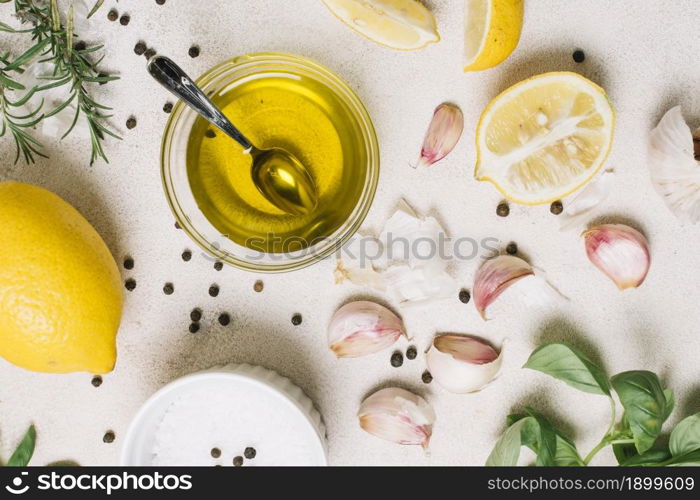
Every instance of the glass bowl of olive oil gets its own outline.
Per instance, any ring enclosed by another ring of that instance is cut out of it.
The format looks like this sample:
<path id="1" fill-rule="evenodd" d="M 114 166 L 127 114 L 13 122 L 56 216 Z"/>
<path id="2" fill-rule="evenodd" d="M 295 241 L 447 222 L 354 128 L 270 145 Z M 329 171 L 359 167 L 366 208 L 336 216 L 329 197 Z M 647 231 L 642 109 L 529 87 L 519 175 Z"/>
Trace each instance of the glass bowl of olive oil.
<path id="1" fill-rule="evenodd" d="M 197 80 L 197 84 L 237 127 L 259 148 L 280 147 L 295 155 L 312 175 L 317 190 L 318 202 L 315 211 L 303 216 L 285 213 L 271 203 L 260 193 L 251 176 L 251 159 L 238 144 L 180 102 L 175 106 L 166 128 L 161 153 L 162 177 L 168 201 L 179 225 L 210 257 L 243 269 L 260 272 L 282 272 L 305 267 L 332 254 L 356 232 L 370 208 L 379 177 L 379 151 L 374 127 L 362 102 L 346 82 L 320 64 L 300 56 L 278 53 L 259 53 L 235 58 L 217 65 Z"/>

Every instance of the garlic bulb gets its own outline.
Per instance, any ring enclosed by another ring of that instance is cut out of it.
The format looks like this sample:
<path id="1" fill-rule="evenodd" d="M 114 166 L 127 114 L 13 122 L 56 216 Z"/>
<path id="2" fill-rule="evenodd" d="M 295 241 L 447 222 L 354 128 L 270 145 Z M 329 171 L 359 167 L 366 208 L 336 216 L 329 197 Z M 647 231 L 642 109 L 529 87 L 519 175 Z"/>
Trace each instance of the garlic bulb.
<path id="1" fill-rule="evenodd" d="M 607 224 L 605 225 L 597 226 L 583 233 L 586 252 L 590 261 L 616 284 L 620 290 L 641 286 L 649 270 L 651 259 L 647 239 L 638 231 L 624 224 Z"/>
<path id="2" fill-rule="evenodd" d="M 461 394 L 479 391 L 487 385 L 499 374 L 502 364 L 502 353 L 500 354 L 488 344 L 478 339 L 463 335 L 448 334 L 436 336 L 430 348 L 426 354 L 426 359 L 429 371 L 433 377 L 442 387 L 451 392 Z"/>
<path id="3" fill-rule="evenodd" d="M 376 392 L 364 400 L 358 412 L 359 423 L 362 429 L 376 437 L 404 445 L 420 445 L 427 450 L 432 433 L 432 428 L 436 418 L 433 408 L 422 398 L 406 390 L 398 388 L 385 388 Z"/>
<path id="4" fill-rule="evenodd" d="M 656 127 L 651 133 L 649 150 L 651 178 L 655 188 L 672 212 L 683 221 L 694 223 L 700 222 L 700 163 L 695 159 L 693 137 L 690 129 L 683 118 L 680 106 L 676 106 L 667 112 Z"/>
<path id="5" fill-rule="evenodd" d="M 328 340 L 330 348 L 338 358 L 345 357 L 359 357 L 377 352 L 394 344 L 401 335 L 407 336 L 402 321 L 391 311 L 385 307 L 371 301 L 356 301 L 346 304 L 336 311 L 331 320 L 328 330 Z"/>
<path id="6" fill-rule="evenodd" d="M 463 130 L 464 124 L 463 114 L 460 108 L 455 105 L 448 103 L 443 103 L 436 108 L 424 140 L 420 157 L 414 168 L 429 166 L 437 162 L 443 158 L 453 150 L 460 138 Z"/>

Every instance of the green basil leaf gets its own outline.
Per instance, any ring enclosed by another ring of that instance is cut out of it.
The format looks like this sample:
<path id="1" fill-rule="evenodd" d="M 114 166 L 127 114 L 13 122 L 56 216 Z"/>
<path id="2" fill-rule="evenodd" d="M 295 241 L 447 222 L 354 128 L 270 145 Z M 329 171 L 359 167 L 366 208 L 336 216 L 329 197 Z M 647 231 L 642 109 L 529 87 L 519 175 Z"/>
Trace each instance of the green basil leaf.
<path id="1" fill-rule="evenodd" d="M 658 378 L 654 373 L 647 371 L 628 371 L 613 376 L 611 380 L 612 385 L 625 409 L 627 420 L 635 442 L 635 447 L 640 455 L 650 449 L 660 434 L 663 423 L 667 417 L 668 409 L 666 396 Z"/>
<path id="2" fill-rule="evenodd" d="M 486 466 L 516 466 L 520 455 L 520 450 L 522 445 L 521 436 L 521 430 L 527 423 L 533 420 L 530 416 L 517 421 L 506 430 L 494 447 L 486 462 Z"/>
<path id="3" fill-rule="evenodd" d="M 666 401 L 666 409 L 664 421 L 668 419 L 668 418 L 672 413 L 675 406 L 675 400 L 674 396 L 673 391 L 668 388 L 664 390 L 664 394 Z"/>
<path id="4" fill-rule="evenodd" d="M 585 465 L 576 448 L 575 444 L 570 439 L 559 432 L 556 433 L 556 452 L 553 466 L 568 467 L 583 466 Z"/>
<path id="5" fill-rule="evenodd" d="M 700 466 L 700 449 L 693 451 L 677 457 L 673 457 L 671 460 L 667 461 L 664 465 L 673 466 Z"/>
<path id="6" fill-rule="evenodd" d="M 669 445 L 671 452 L 674 457 L 683 455 L 700 449 L 700 412 L 684 419 L 678 423 L 671 433 Z"/>
<path id="7" fill-rule="evenodd" d="M 635 453 L 620 464 L 622 466 L 658 466 L 670 459 L 671 455 L 668 449 L 651 449 L 640 455 Z M 634 446 L 632 446 L 633 450 Z"/>
<path id="8" fill-rule="evenodd" d="M 35 427 L 31 425 L 17 448 L 7 462 L 7 466 L 23 467 L 27 466 L 33 454 L 36 440 L 36 434 Z"/>
<path id="9" fill-rule="evenodd" d="M 577 389 L 588 393 L 604 395 L 610 395 L 610 387 L 606 373 L 582 353 L 569 345 L 555 343 L 542 345 L 533 352 L 524 367 L 542 372 L 560 380 Z"/>
<path id="10" fill-rule="evenodd" d="M 538 424 L 534 432 L 537 444 L 536 451 L 537 455 L 536 466 L 553 466 L 556 453 L 557 445 L 556 431 L 549 421 L 542 415 L 533 409 L 528 407 L 526 411 L 534 420 Z"/>

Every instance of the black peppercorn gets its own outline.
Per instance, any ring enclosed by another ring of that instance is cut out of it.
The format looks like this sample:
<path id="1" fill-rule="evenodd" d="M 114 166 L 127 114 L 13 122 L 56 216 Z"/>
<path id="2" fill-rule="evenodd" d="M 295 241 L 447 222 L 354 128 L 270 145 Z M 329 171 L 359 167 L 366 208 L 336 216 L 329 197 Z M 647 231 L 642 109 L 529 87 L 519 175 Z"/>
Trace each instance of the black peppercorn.
<path id="1" fill-rule="evenodd" d="M 181 229 L 181 228 L 180 224 L 176 221 L 174 224 L 174 227 L 177 229 Z"/>
<path id="2" fill-rule="evenodd" d="M 129 291 L 133 291 L 136 287 L 136 282 L 134 279 L 130 278 L 125 281 L 125 288 Z"/>
<path id="3" fill-rule="evenodd" d="M 417 350 L 415 346 L 411 346 L 407 349 L 406 354 L 406 358 L 410 360 L 414 360 L 417 356 Z"/>
<path id="4" fill-rule="evenodd" d="M 254 283 L 254 291 L 259 293 L 263 291 L 264 285 L 262 281 L 259 280 Z"/>
<path id="5" fill-rule="evenodd" d="M 497 215 L 501 217 L 506 217 L 508 216 L 510 211 L 509 206 L 506 202 L 501 202 L 497 207 Z"/>
<path id="6" fill-rule="evenodd" d="M 577 63 L 581 63 L 585 61 L 585 53 L 581 50 L 577 50 L 575 51 L 574 51 L 572 56 L 574 61 Z"/>
<path id="7" fill-rule="evenodd" d="M 211 297 L 215 297 L 218 296 L 220 290 L 218 286 L 214 284 L 210 286 L 208 292 Z"/>
<path id="8" fill-rule="evenodd" d="M 124 26 L 128 25 L 130 21 L 130 16 L 127 14 L 125 14 L 120 17 L 119 21 L 122 26 Z"/>
<path id="9" fill-rule="evenodd" d="M 187 250 L 186 250 L 182 252 L 181 257 L 183 261 L 187 262 L 191 260 L 192 256 L 192 255 L 191 251 Z"/>
<path id="10" fill-rule="evenodd" d="M 129 257 L 128 257 L 124 259 L 123 265 L 125 269 L 130 270 L 134 268 L 134 263 L 135 265 L 133 258 Z"/>
<path id="11" fill-rule="evenodd" d="M 220 449 L 215 447 L 211 449 L 210 453 L 213 458 L 219 458 L 221 455 L 221 451 Z"/>
<path id="12" fill-rule="evenodd" d="M 216 261 L 214 265 L 214 269 L 217 271 L 221 271 L 223 268 L 223 263 L 220 261 Z"/>
<path id="13" fill-rule="evenodd" d="M 463 289 L 459 291 L 459 296 L 458 296 L 460 301 L 465 304 L 469 302 L 471 297 L 470 293 L 467 289 Z"/>
<path id="14" fill-rule="evenodd" d="M 215 138 L 216 136 L 216 135 L 215 131 L 211 129 L 207 129 L 205 132 L 205 136 L 208 138 Z"/>
<path id="15" fill-rule="evenodd" d="M 174 105 L 170 102 L 166 102 L 163 107 L 163 111 L 168 114 L 172 112 L 173 106 Z"/>
<path id="16" fill-rule="evenodd" d="M 98 75 L 99 78 L 102 78 L 110 76 L 106 73 L 102 72 L 101 71 Z M 101 81 L 100 80 L 99 85 L 103 85 L 108 82 L 104 81 Z"/>
<path id="17" fill-rule="evenodd" d="M 78 41 L 74 46 L 74 49 L 77 51 L 81 51 L 86 49 L 87 46 L 85 41 L 80 40 L 82 41 Z"/>
<path id="18" fill-rule="evenodd" d="M 138 41 L 134 47 L 134 51 L 136 55 L 143 55 L 147 49 L 147 47 L 145 43 L 141 41 Z"/>
<path id="19" fill-rule="evenodd" d="M 392 366 L 394 367 L 398 367 L 402 366 L 403 362 L 403 355 L 398 351 L 397 351 L 392 354 L 390 361 Z"/>
<path id="20" fill-rule="evenodd" d="M 195 334 L 193 333 L 197 333 L 199 331 L 200 327 L 199 323 L 194 322 L 190 324 L 189 328 L 189 332 Z"/>
<path id="21" fill-rule="evenodd" d="M 428 384 L 432 382 L 433 378 L 430 372 L 426 370 L 427 371 L 424 371 L 421 377 L 422 381 L 426 384 Z"/>
<path id="22" fill-rule="evenodd" d="M 127 129 L 132 129 L 136 127 L 137 122 L 134 116 L 127 118 L 126 125 Z"/>
<path id="23" fill-rule="evenodd" d="M 188 51 L 188 55 L 193 58 L 195 58 L 199 56 L 200 52 L 200 50 L 198 46 L 191 46 Z"/>
<path id="24" fill-rule="evenodd" d="M 115 434 L 114 432 L 110 430 L 105 433 L 103 437 L 103 442 L 106 443 L 110 443 L 114 442 L 115 438 Z"/>
<path id="25" fill-rule="evenodd" d="M 115 9 L 111 9 L 108 13 L 107 16 L 108 20 L 113 21 L 115 21 L 119 18 L 118 13 Z"/>
<path id="26" fill-rule="evenodd" d="M 144 56 L 148 59 L 149 59 L 156 55 L 157 51 L 152 48 L 150 48 L 145 51 Z"/>
<path id="27" fill-rule="evenodd" d="M 197 308 L 196 308 L 191 311 L 190 316 L 191 321 L 195 322 L 199 322 L 200 321 L 202 317 L 202 313 L 201 309 Z"/>
<path id="28" fill-rule="evenodd" d="M 223 313 L 218 316 L 218 321 L 222 326 L 226 326 L 230 324 L 230 315 L 227 313 Z"/>
<path id="29" fill-rule="evenodd" d="M 506 251 L 509 255 L 513 255 L 517 254 L 518 250 L 517 244 L 513 242 L 510 242 L 506 247 Z"/>
<path id="30" fill-rule="evenodd" d="M 255 458 L 257 454 L 256 449 L 252 447 L 246 447 L 244 451 L 244 456 L 245 458 L 250 460 Z"/>
<path id="31" fill-rule="evenodd" d="M 292 316 L 291 321 L 294 326 L 297 326 L 301 324 L 302 322 L 302 315 L 297 313 Z"/>
<path id="32" fill-rule="evenodd" d="M 163 293 L 167 295 L 172 295 L 174 292 L 174 285 L 171 283 L 166 283 L 163 288 Z"/>
<path id="33" fill-rule="evenodd" d="M 98 387 L 102 385 L 103 380 L 101 376 L 97 375 L 96 375 L 92 378 L 91 383 L 94 387 Z"/>
<path id="34" fill-rule="evenodd" d="M 555 215 L 560 215 L 563 211 L 563 205 L 561 201 L 555 201 L 551 204 L 550 208 L 550 212 Z"/>
<path id="35" fill-rule="evenodd" d="M 157 5 L 162 5 L 164 4 L 166 0 L 155 0 Z"/>
<path id="36" fill-rule="evenodd" d="M 243 457 L 241 456 L 237 456 L 233 458 L 233 465 L 236 467 L 240 467 L 243 465 L 244 461 Z"/>

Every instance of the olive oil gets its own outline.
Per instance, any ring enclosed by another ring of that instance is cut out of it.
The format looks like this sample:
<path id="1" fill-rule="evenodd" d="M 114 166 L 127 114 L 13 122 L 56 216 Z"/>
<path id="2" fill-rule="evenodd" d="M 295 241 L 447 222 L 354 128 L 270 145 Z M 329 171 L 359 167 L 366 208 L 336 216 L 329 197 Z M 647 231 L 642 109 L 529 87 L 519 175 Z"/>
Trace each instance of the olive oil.
<path id="1" fill-rule="evenodd" d="M 306 215 L 291 215 L 274 206 L 258 190 L 251 177 L 251 159 L 236 142 L 201 118 L 196 118 L 187 145 L 187 171 L 191 188 L 200 209 L 215 228 L 224 236 L 239 244 L 257 251 L 276 253 L 295 251 L 309 247 L 319 240 L 332 236 L 353 211 L 362 193 L 367 173 L 367 152 L 363 144 L 360 126 L 345 103 L 330 89 L 323 84 L 306 76 L 293 73 L 276 72 L 272 74 L 250 75 L 226 86 L 210 99 L 259 148 L 281 147 L 296 156 L 310 173 L 317 188 L 318 202 L 315 211 Z"/>

